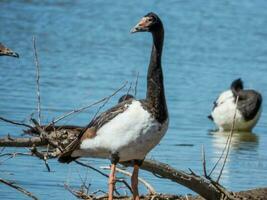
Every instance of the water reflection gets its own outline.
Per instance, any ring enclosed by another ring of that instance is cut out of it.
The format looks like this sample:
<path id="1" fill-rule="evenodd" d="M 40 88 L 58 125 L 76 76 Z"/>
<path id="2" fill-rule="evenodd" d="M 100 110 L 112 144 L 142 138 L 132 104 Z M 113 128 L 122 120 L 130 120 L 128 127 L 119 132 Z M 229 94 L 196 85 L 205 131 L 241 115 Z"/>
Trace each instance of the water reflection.
<path id="1" fill-rule="evenodd" d="M 254 150 L 258 147 L 259 141 L 259 136 L 256 134 L 252 132 L 234 132 L 232 138 L 231 143 L 231 147 L 235 150 Z M 216 148 L 220 148 L 217 150 L 222 150 L 222 147 L 223 149 L 225 145 L 228 137 L 230 133 L 229 131 L 225 132 L 219 131 L 211 131 L 210 133 L 212 136 L 212 140 L 213 146 Z"/>

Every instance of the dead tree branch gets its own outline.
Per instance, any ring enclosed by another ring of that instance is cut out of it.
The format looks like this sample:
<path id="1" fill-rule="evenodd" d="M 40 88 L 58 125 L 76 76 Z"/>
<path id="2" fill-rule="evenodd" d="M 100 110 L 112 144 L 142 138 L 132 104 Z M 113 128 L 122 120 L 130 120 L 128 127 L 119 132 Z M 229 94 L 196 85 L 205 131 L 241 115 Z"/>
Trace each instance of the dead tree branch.
<path id="1" fill-rule="evenodd" d="M 20 126 L 28 127 L 26 128 L 32 129 L 33 127 L 27 124 L 18 122 L 11 120 L 1 117 L 0 116 L 0 120 L 1 120 L 8 123 Z"/>
<path id="2" fill-rule="evenodd" d="M 222 191 L 226 191 L 223 187 L 218 184 L 218 188 L 214 186 L 214 184 L 209 180 L 195 174 L 189 174 L 185 172 L 177 170 L 168 165 L 164 163 L 159 162 L 146 159 L 140 167 L 142 169 L 158 175 L 163 178 L 168 179 L 172 181 L 182 185 L 188 188 L 197 193 L 204 198 L 208 200 L 220 199 L 224 196 L 226 196 L 224 192 Z M 227 199 L 234 199 L 231 195 L 227 195 Z M 217 189 L 220 188 L 220 190 Z"/>
<path id="3" fill-rule="evenodd" d="M 0 177 L 0 182 L 19 191 L 22 193 L 35 200 L 38 200 L 38 198 L 32 194 L 32 193 L 21 187 L 12 182 L 5 180 L 1 178 Z"/>
<path id="4" fill-rule="evenodd" d="M 3 147 L 32 147 L 34 145 L 39 146 L 43 146 L 47 144 L 47 141 L 46 141 L 39 137 L 21 138 L 13 138 L 9 136 L 10 137 L 0 138 L 0 146 Z"/>

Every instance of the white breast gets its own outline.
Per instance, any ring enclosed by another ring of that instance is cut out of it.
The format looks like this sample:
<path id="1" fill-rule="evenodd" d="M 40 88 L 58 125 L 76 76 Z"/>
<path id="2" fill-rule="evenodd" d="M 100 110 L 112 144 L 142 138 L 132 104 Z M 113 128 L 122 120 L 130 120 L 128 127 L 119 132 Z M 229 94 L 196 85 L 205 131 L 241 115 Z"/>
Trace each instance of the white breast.
<path id="1" fill-rule="evenodd" d="M 167 122 L 163 125 L 157 122 L 150 113 L 143 108 L 140 102 L 134 100 L 124 112 L 119 114 L 109 122 L 107 123 L 97 131 L 97 135 L 95 138 L 89 139 L 84 140 L 80 146 L 81 150 L 79 151 L 75 151 L 72 156 L 87 156 L 104 158 L 109 157 L 111 153 L 118 153 L 121 161 L 125 161 L 135 159 L 143 159 L 148 152 L 157 144 L 165 133 L 167 129 Z"/>

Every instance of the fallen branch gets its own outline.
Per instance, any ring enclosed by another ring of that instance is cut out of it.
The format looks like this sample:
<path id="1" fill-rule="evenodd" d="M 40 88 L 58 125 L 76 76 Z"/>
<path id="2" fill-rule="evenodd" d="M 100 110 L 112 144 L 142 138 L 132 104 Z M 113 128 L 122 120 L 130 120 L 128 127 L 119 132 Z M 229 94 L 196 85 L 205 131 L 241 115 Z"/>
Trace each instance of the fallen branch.
<path id="1" fill-rule="evenodd" d="M 0 147 L 32 147 L 34 145 L 39 146 L 43 146 L 47 144 L 47 141 L 46 141 L 39 137 L 21 138 L 13 138 L 9 136 L 8 137 L 2 138 L 0 138 Z"/>
<path id="2" fill-rule="evenodd" d="M 219 191 L 217 187 L 215 187 L 213 183 L 209 180 L 195 174 L 189 174 L 185 172 L 177 170 L 168 165 L 167 164 L 151 160 L 146 159 L 140 167 L 142 169 L 150 172 L 154 174 L 158 175 L 163 178 L 168 179 L 172 181 L 182 185 L 188 188 L 197 193 L 204 198 L 208 200 L 221 199 L 226 194 L 222 193 L 223 190 L 227 191 L 221 186 L 220 185 L 221 191 Z M 234 199 L 231 195 L 226 199 Z M 218 186 L 219 188 L 219 183 Z"/>

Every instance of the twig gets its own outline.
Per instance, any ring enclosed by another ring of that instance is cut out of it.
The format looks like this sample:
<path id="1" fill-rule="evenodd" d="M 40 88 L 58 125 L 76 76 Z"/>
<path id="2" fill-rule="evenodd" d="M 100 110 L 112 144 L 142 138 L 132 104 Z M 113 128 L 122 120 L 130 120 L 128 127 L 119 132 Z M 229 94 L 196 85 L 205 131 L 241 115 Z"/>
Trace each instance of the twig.
<path id="1" fill-rule="evenodd" d="M 209 177 L 207 175 L 206 164 L 205 151 L 203 144 L 202 147 L 202 161 L 204 174 L 205 178 Z"/>
<path id="2" fill-rule="evenodd" d="M 138 176 L 138 181 L 139 181 L 147 188 L 150 195 L 156 194 L 156 192 L 154 188 L 146 181 L 143 179 L 139 177 Z M 116 171 L 118 171 L 120 173 L 130 177 L 132 176 L 132 173 L 131 173 L 120 168 L 116 167 Z M 110 169 L 110 167 L 100 167 L 103 169 Z"/>
<path id="3" fill-rule="evenodd" d="M 108 178 L 109 178 L 109 175 L 104 173 L 101 171 L 91 166 L 79 161 L 75 160 L 74 162 L 75 162 L 80 165 L 91 169 L 104 176 Z M 128 183 L 124 180 L 120 179 L 119 179 L 115 181 L 123 183 L 131 192 L 132 192 L 131 188 Z"/>
<path id="4" fill-rule="evenodd" d="M 55 119 L 50 123 L 49 123 L 45 129 L 49 127 L 50 127 L 58 122 L 63 119 L 75 113 L 79 113 L 96 105 L 110 99 L 110 98 L 114 96 L 127 85 L 127 82 L 125 82 L 120 88 L 115 91 L 110 95 L 99 100 L 93 103 L 88 105 L 71 111 Z"/>
<path id="5" fill-rule="evenodd" d="M 107 104 L 111 97 L 113 97 L 113 96 L 127 85 L 128 81 L 126 81 L 123 85 L 122 87 L 121 87 L 113 93 L 114 95 L 111 95 L 107 97 L 102 105 L 100 106 L 99 107 L 92 120 L 93 121 L 97 116 L 101 109 Z M 88 128 L 87 126 L 86 129 Z"/>
<path id="6" fill-rule="evenodd" d="M 69 185 L 65 184 L 64 185 L 65 189 L 66 189 L 72 194 L 76 197 L 80 199 L 85 199 L 89 200 L 90 199 L 94 199 L 88 195 L 84 194 L 83 191 L 76 191 L 72 189 Z"/>
<path id="7" fill-rule="evenodd" d="M 12 152 L 14 153 L 8 153 L 0 154 L 0 157 L 10 156 L 0 161 L 0 165 L 1 164 L 12 158 L 16 157 L 17 155 L 30 156 L 32 155 L 28 153 Z"/>
<path id="8" fill-rule="evenodd" d="M 47 155 L 44 153 L 39 152 L 35 146 L 31 148 L 31 150 L 32 154 L 44 161 L 44 163 L 49 173 L 50 171 L 51 173 L 51 170 L 48 164 L 47 159 Z"/>
<path id="9" fill-rule="evenodd" d="M 97 169 L 89 165 L 84 163 L 77 160 L 74 161 L 74 162 L 80 165 L 91 169 L 106 177 L 108 178 L 110 176 Z"/>
<path id="10" fill-rule="evenodd" d="M 0 117 L 0 120 L 4 121 L 8 123 L 15 124 L 15 125 L 24 126 L 28 128 L 32 129 L 33 127 L 27 124 L 13 121 L 14 120 L 5 119 L 7 118 Z"/>
<path id="11" fill-rule="evenodd" d="M 5 180 L 1 178 L 0 177 L 0 182 L 9 186 L 17 190 L 31 198 L 35 200 L 38 200 L 38 198 L 32 194 L 32 193 L 17 185 L 16 185 L 12 182 Z"/>
<path id="12" fill-rule="evenodd" d="M 224 154 L 227 147 L 227 145 L 225 145 L 223 151 L 222 151 L 220 156 L 218 160 L 216 162 L 209 174 L 208 176 L 211 177 L 211 176 L 213 172 L 216 168 L 223 157 Z M 226 142 L 226 144 L 228 144 L 230 137 L 230 135 L 228 135 Z"/>
<path id="13" fill-rule="evenodd" d="M 223 164 L 218 177 L 216 182 L 218 183 L 220 179 L 224 169 L 226 162 L 227 159 L 229 154 L 231 143 L 232 138 L 234 130 L 236 119 L 237 108 L 237 104 L 239 99 L 239 96 L 237 96 L 235 104 L 236 104 L 235 112 L 234 115 L 231 129 L 229 143 L 227 144 L 226 142 L 227 150 Z"/>
<path id="14" fill-rule="evenodd" d="M 38 121 L 40 125 L 41 123 L 41 105 L 40 88 L 40 68 L 38 56 L 36 46 L 36 40 L 34 35 L 33 38 L 33 43 L 34 53 L 35 61 L 36 71 L 36 75 L 37 91 L 37 105 L 38 117 Z"/>
<path id="15" fill-rule="evenodd" d="M 134 94 L 135 98 L 137 94 L 137 89 L 139 76 L 139 72 L 137 72 L 136 81 L 135 80 Z"/>
<path id="16" fill-rule="evenodd" d="M 61 150 L 60 147 L 57 142 L 54 141 L 50 139 L 46 131 L 42 129 L 42 128 L 35 119 L 31 119 L 31 120 L 34 124 L 35 125 L 37 130 L 39 131 L 40 135 L 40 137 L 48 141 L 48 143 L 52 145 L 53 147 L 58 148 Z"/>
<path id="17" fill-rule="evenodd" d="M 130 93 L 132 86 L 132 82 L 130 82 L 130 85 L 127 91 L 126 96 Z"/>

